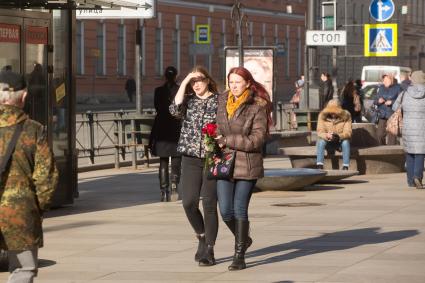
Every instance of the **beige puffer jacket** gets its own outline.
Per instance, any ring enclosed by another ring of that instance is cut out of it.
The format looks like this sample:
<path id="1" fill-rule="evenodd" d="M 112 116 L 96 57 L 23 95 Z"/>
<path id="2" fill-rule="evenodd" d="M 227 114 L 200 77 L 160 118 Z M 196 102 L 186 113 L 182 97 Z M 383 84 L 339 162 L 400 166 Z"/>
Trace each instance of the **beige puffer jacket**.
<path id="1" fill-rule="evenodd" d="M 326 140 L 326 133 L 334 133 L 338 134 L 341 140 L 351 139 L 352 131 L 352 127 L 351 116 L 349 112 L 341 108 L 337 101 L 331 100 L 328 104 L 320 113 L 318 118 L 317 133 L 318 137 L 322 139 Z M 332 118 L 332 114 L 335 114 L 336 118 Z"/>

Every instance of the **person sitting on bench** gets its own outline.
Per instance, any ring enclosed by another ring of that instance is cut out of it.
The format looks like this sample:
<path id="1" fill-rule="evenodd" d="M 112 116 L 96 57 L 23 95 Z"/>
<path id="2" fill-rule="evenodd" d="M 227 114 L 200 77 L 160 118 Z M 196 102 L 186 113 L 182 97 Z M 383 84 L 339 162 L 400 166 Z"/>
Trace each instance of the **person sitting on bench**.
<path id="1" fill-rule="evenodd" d="M 332 99 L 320 113 L 318 118 L 317 133 L 317 160 L 316 164 L 318 169 L 323 169 L 324 163 L 324 158 L 325 148 L 328 152 L 334 153 L 335 150 L 342 151 L 343 161 L 343 170 L 348 170 L 350 161 L 350 141 L 352 133 L 352 127 L 351 116 L 349 112 L 341 108 L 341 105 L 338 99 Z"/>

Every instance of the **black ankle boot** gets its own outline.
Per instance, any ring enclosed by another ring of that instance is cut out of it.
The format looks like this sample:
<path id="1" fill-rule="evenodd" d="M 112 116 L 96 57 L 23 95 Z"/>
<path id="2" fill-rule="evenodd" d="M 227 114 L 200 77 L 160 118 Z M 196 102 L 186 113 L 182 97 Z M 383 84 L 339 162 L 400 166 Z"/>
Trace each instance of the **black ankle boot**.
<path id="1" fill-rule="evenodd" d="M 229 221 L 224 221 L 227 226 L 234 236 L 236 236 L 236 224 L 235 219 L 233 219 Z M 248 238 L 246 244 L 245 251 L 251 246 L 253 241 L 251 237 L 249 235 L 249 231 L 248 234 Z M 235 242 L 235 251 L 236 249 L 236 240 Z"/>
<path id="2" fill-rule="evenodd" d="M 236 220 L 235 253 L 233 257 L 233 261 L 232 263 L 228 268 L 229 271 L 241 270 L 246 268 L 245 258 L 245 254 L 248 238 L 249 225 L 249 221 L 243 220 Z"/>
<path id="3" fill-rule="evenodd" d="M 199 260 L 199 266 L 211 266 L 216 264 L 214 256 L 214 246 L 212 246 L 208 245 L 203 257 Z"/>
<path id="4" fill-rule="evenodd" d="M 163 202 L 167 201 L 167 194 L 165 189 L 161 188 L 160 193 L 160 201 Z"/>
<path id="5" fill-rule="evenodd" d="M 198 247 L 197 251 L 194 258 L 195 258 L 195 261 L 199 262 L 200 260 L 203 256 L 204 255 L 207 248 L 205 240 L 205 236 L 203 235 L 197 235 L 198 241 L 199 239 Z"/>

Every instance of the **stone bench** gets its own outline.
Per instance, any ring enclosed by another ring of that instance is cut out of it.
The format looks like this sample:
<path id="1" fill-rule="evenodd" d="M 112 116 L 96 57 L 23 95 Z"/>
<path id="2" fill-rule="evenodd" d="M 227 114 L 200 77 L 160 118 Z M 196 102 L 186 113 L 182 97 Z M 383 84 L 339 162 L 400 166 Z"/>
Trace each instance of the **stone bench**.
<path id="1" fill-rule="evenodd" d="M 265 170 L 264 177 L 259 179 L 256 184 L 256 187 L 263 191 L 282 191 L 302 189 L 306 186 L 312 185 L 321 179 L 326 175 L 326 171 L 322 170 L 305 168 L 290 168 L 288 169 L 273 169 Z"/>
<path id="2" fill-rule="evenodd" d="M 266 144 L 266 154 L 271 155 L 275 155 L 279 154 L 279 149 L 283 147 L 303 146 L 307 146 L 311 144 L 311 131 L 283 131 L 279 132 L 271 132 L 269 139 Z"/>
<path id="3" fill-rule="evenodd" d="M 361 147 L 351 147 L 350 164 L 350 169 L 359 171 L 359 174 L 379 174 L 404 172 L 405 158 L 405 154 L 402 146 L 398 145 L 392 146 L 383 146 Z M 316 146 L 304 146 L 302 147 L 289 147 L 280 149 L 280 153 L 289 157 L 293 168 L 314 168 L 316 163 Z M 337 169 L 342 167 L 342 153 L 337 151 L 333 154 L 328 154 L 326 151 L 324 169 Z"/>

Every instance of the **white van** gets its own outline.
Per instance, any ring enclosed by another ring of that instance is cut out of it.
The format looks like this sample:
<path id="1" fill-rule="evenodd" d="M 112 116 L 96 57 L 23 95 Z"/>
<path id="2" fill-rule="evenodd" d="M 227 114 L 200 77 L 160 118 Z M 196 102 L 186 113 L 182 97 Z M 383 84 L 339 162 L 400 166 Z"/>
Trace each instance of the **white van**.
<path id="1" fill-rule="evenodd" d="M 382 76 L 385 74 L 393 74 L 394 78 L 400 83 L 400 73 L 404 73 L 408 75 L 412 72 L 411 68 L 407 67 L 395 66 L 373 65 L 368 65 L 363 67 L 361 77 L 362 85 L 362 89 L 369 85 L 378 84 L 382 83 Z"/>

